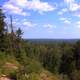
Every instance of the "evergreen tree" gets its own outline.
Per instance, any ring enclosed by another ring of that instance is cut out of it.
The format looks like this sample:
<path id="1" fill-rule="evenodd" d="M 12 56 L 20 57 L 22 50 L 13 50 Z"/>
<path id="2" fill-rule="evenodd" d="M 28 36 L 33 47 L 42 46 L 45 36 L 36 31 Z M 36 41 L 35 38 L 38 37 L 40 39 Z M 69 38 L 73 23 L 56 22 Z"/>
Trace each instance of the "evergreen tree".
<path id="1" fill-rule="evenodd" d="M 23 33 L 21 29 L 19 27 L 17 31 L 16 30 L 16 35 L 19 40 L 20 40 Z"/>
<path id="2" fill-rule="evenodd" d="M 80 69 L 80 41 L 78 41 L 75 46 L 74 54 L 74 58 L 76 63 L 75 62 L 76 66 L 76 67 L 79 71 Z"/>
<path id="3" fill-rule="evenodd" d="M 0 50 L 3 51 L 4 51 L 5 47 L 5 42 L 4 44 L 5 40 L 5 31 L 6 33 L 5 28 L 5 21 L 4 23 L 5 16 L 1 8 L 0 10 Z"/>

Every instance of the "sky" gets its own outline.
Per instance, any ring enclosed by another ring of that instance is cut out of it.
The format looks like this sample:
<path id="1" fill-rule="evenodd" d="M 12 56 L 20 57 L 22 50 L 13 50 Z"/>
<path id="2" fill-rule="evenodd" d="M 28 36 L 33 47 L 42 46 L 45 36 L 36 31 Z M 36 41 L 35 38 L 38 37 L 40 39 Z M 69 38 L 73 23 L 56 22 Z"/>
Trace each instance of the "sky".
<path id="1" fill-rule="evenodd" d="M 22 30 L 24 32 L 22 37 L 27 39 L 28 38 L 35 38 L 42 39 L 40 38 L 49 39 L 67 39 L 80 38 L 80 0 L 0 0 L 0 8 L 2 8 L 4 13 L 5 13 L 6 17 L 7 16 L 5 20 L 6 22 L 6 23 L 10 24 L 10 21 L 9 16 L 11 15 L 13 19 L 14 30 L 18 29 L 20 27 Z"/>

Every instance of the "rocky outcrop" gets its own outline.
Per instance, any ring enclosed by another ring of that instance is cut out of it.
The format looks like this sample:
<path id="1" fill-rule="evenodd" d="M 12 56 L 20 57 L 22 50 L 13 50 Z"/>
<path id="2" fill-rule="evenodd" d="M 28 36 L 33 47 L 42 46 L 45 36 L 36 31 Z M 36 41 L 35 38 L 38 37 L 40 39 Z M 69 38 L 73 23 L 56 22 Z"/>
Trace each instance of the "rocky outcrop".
<path id="1" fill-rule="evenodd" d="M 0 80 L 13 80 L 11 79 L 5 75 L 1 75 L 3 76 L 0 76 Z"/>

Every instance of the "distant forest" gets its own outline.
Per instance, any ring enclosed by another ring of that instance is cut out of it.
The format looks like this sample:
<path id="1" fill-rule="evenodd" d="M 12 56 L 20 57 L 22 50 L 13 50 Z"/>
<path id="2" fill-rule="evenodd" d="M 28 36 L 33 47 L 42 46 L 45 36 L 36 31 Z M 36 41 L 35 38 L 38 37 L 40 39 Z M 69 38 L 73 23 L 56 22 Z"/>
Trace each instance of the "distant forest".
<path id="1" fill-rule="evenodd" d="M 26 39 L 26 40 L 22 38 L 23 32 L 20 28 L 14 31 L 14 25 L 12 23 L 12 16 L 10 16 L 10 21 L 11 19 L 10 25 L 7 25 L 6 21 L 5 23 L 5 18 L 8 17 L 4 14 L 2 9 L 0 9 L 0 76 L 5 75 L 11 79 L 9 80 L 80 80 L 80 40 L 70 40 L 60 41 L 60 42 L 56 40 L 54 41 L 49 41 L 45 40 L 41 42 L 35 40 L 31 41 L 32 40 Z"/>

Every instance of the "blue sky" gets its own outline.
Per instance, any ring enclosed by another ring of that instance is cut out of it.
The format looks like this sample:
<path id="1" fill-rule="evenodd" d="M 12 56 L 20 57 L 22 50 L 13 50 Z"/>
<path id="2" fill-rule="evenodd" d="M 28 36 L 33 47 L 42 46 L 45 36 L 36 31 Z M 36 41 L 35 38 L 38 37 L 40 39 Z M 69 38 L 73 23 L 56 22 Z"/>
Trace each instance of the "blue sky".
<path id="1" fill-rule="evenodd" d="M 24 33 L 23 36 L 23 38 L 48 38 L 52 39 L 57 38 L 63 38 L 67 39 L 76 38 L 80 38 L 80 0 L 0 0 L 0 5 L 4 12 L 7 17 L 5 21 L 9 24 L 10 23 L 9 16 L 10 15 L 12 15 L 13 19 L 14 30 L 15 30 L 19 27 L 21 28 Z"/>

